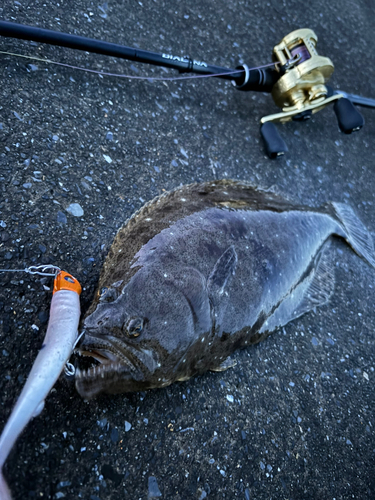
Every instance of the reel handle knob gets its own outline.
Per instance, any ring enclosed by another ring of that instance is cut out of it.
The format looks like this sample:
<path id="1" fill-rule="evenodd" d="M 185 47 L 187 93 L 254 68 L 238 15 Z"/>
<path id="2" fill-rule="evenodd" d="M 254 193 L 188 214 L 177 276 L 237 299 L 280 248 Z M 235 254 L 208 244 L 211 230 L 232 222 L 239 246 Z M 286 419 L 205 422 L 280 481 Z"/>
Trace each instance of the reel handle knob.
<path id="1" fill-rule="evenodd" d="M 264 141 L 267 154 L 269 158 L 274 159 L 283 155 L 288 151 L 288 147 L 284 141 L 281 137 L 275 125 L 271 122 L 266 122 L 261 126 L 260 131 L 262 137 Z"/>
<path id="2" fill-rule="evenodd" d="M 350 100 L 346 98 L 341 98 L 336 101 L 334 105 L 334 111 L 336 115 L 339 127 L 342 132 L 346 134 L 349 134 L 362 128 L 364 124 L 364 118 L 359 112 Z"/>

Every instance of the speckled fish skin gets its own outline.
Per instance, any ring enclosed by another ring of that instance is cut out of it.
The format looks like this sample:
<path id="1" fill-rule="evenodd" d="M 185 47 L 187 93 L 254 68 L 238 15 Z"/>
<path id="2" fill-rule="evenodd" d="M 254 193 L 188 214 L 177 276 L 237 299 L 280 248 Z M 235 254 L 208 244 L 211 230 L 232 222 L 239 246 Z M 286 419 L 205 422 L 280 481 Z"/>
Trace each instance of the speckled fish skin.
<path id="1" fill-rule="evenodd" d="M 225 180 L 181 187 L 150 202 L 125 223 L 116 236 L 102 270 L 96 296 L 83 321 L 84 339 L 79 348 L 80 353 L 97 359 L 100 363 L 87 370 L 77 370 L 76 387 L 82 397 L 89 399 L 101 393 L 129 392 L 165 386 L 209 370 L 223 370 L 232 365 L 229 356 L 235 349 L 259 342 L 271 332 L 311 309 L 327 302 L 334 289 L 334 277 L 327 250 L 332 234 L 344 238 L 371 266 L 375 267 L 373 242 L 370 235 L 348 205 L 334 202 L 321 209 L 298 206 L 271 192 L 257 189 L 246 183 Z"/>

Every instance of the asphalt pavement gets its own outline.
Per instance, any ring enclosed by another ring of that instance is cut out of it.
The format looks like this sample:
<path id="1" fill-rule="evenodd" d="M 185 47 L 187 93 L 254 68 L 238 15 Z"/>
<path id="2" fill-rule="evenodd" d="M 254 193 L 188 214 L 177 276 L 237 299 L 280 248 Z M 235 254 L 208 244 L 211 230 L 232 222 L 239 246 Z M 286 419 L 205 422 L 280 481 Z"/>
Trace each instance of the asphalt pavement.
<path id="1" fill-rule="evenodd" d="M 103 396 L 87 403 L 78 396 L 71 380 L 61 377 L 48 397 L 43 412 L 28 425 L 6 462 L 5 473 L 15 499 L 202 499 L 370 499 L 375 497 L 375 418 L 373 382 L 375 378 L 374 309 L 375 271 L 338 239 L 331 254 L 335 264 L 336 289 L 330 303 L 287 325 L 260 344 L 235 354 L 237 365 L 224 373 L 210 373 L 163 389 L 128 395 Z M 349 203 L 375 237 L 375 110 L 360 108 L 366 122 L 363 130 L 348 136 L 340 132 L 331 106 L 304 123 L 291 123 L 278 127 L 290 150 L 285 157 L 273 162 L 266 156 L 259 132 L 260 117 L 278 111 L 269 94 L 238 92 L 230 83 L 213 78 L 163 82 L 103 76 L 32 59 L 0 54 L 0 266 L 16 269 L 42 263 L 55 264 L 76 276 L 83 286 L 82 310 L 89 308 L 102 264 L 117 230 L 132 213 L 156 195 L 182 184 L 224 178 L 243 179 L 263 188 L 273 187 L 297 203 L 317 207 L 331 200 Z M 330 81 L 332 87 L 375 99 L 374 32 L 375 7 L 369 0 L 324 2 L 215 0 L 165 2 L 160 0 L 91 2 L 83 0 L 51 2 L 2 0 L 0 19 L 119 43 L 151 51 L 191 57 L 217 66 L 259 65 L 271 62 L 272 49 L 287 33 L 300 28 L 312 28 L 318 36 L 318 53 L 332 59 L 336 69 Z M 22 273 L 0 273 L 0 429 L 5 424 L 40 348 L 46 330 L 52 280 Z M 146 77 L 179 76 L 175 71 L 38 43 L 0 37 L 0 50 L 101 71 Z"/>

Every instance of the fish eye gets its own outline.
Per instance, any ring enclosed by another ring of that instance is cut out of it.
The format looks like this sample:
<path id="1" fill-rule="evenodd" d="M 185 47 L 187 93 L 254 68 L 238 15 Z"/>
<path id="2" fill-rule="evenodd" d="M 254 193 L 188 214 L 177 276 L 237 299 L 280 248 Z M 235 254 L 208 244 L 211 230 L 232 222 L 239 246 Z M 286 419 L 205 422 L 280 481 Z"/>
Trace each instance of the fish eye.
<path id="1" fill-rule="evenodd" d="M 142 318 L 134 318 L 129 321 L 129 322 L 127 326 L 127 335 L 132 338 L 134 338 L 138 337 L 141 333 L 143 329 L 143 325 L 144 323 Z"/>

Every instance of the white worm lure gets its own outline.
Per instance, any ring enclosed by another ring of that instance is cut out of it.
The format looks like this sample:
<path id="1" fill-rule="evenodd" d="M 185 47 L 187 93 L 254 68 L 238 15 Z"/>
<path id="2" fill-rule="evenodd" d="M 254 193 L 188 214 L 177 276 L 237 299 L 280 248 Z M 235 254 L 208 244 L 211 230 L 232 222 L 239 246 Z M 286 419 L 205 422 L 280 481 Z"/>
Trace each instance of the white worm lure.
<path id="1" fill-rule="evenodd" d="M 45 399 L 58 378 L 73 350 L 76 341 L 80 316 L 80 307 L 79 296 L 81 292 L 81 287 L 78 281 L 71 275 L 63 271 L 59 271 L 55 278 L 53 295 L 50 310 L 50 316 L 46 335 L 42 347 L 37 356 L 25 385 L 10 416 L 0 437 L 0 500 L 11 500 L 10 492 L 2 473 L 3 466 L 15 442 L 30 420 L 41 413 Z"/>

